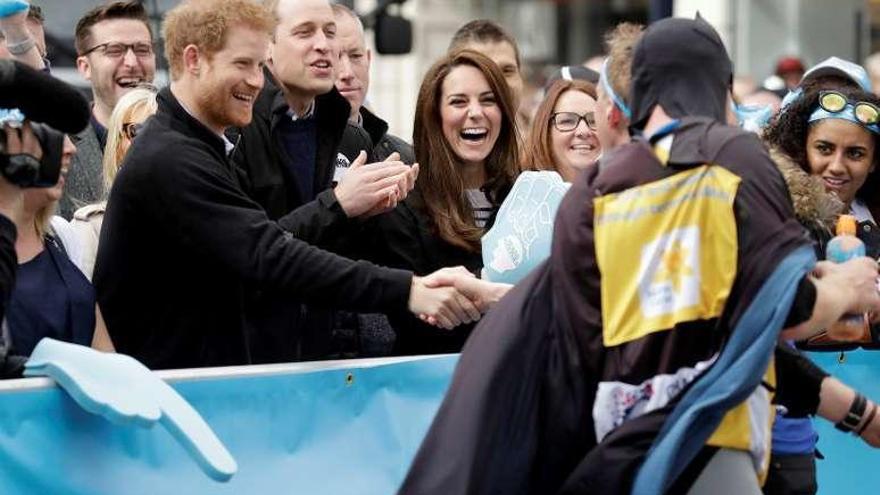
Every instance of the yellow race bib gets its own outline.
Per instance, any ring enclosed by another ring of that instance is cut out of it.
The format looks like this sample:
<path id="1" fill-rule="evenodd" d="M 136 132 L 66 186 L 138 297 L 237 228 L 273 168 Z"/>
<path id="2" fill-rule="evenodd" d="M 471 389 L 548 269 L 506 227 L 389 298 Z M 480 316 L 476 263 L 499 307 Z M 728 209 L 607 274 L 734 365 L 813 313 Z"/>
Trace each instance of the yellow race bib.
<path id="1" fill-rule="evenodd" d="M 654 332 L 669 330 L 678 323 L 718 317 L 722 312 L 735 277 L 737 264 L 737 233 L 733 205 L 741 178 L 719 166 L 703 165 L 658 181 L 594 199 L 595 250 L 600 271 L 604 346 L 611 347 L 635 340 Z"/>

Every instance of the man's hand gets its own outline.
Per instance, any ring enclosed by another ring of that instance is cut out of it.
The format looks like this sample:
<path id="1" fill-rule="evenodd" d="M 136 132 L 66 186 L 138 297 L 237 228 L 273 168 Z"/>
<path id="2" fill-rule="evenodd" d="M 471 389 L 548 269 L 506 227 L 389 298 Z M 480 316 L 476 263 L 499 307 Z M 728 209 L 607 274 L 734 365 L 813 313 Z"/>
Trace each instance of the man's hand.
<path id="1" fill-rule="evenodd" d="M 452 286 L 460 293 L 469 299 L 482 313 L 486 312 L 506 294 L 514 286 L 509 284 L 489 282 L 477 278 L 462 267 L 442 269 L 425 278 L 426 284 L 430 287 Z"/>
<path id="2" fill-rule="evenodd" d="M 24 51 L 20 54 L 13 54 L 14 58 L 37 70 L 42 70 L 44 66 L 43 59 L 35 43 L 35 37 L 28 28 L 26 22 L 29 9 L 29 3 L 19 0 L 0 0 L 0 28 L 5 34 L 7 46 L 21 46 Z"/>
<path id="3" fill-rule="evenodd" d="M 6 124 L 3 129 L 5 136 L 6 145 L 2 152 L 9 155 L 29 154 L 39 161 L 43 155 L 41 146 L 29 123 L 25 122 L 20 128 Z M 14 223 L 19 224 L 23 214 L 23 190 L 10 182 L 0 174 L 0 213 L 8 218 Z"/>
<path id="4" fill-rule="evenodd" d="M 861 257 L 838 264 L 826 261 L 819 261 L 814 270 L 812 280 L 816 289 L 816 299 L 810 319 L 794 327 L 782 330 L 782 338 L 790 340 L 799 340 L 809 338 L 821 331 L 829 329 L 845 314 L 880 314 L 880 295 L 877 288 L 878 269 L 877 262 L 871 258 Z M 830 338 L 837 340 L 836 336 L 829 333 Z"/>
<path id="5" fill-rule="evenodd" d="M 335 189 L 336 197 L 346 214 L 350 218 L 373 215 L 396 207 L 397 203 L 403 200 L 412 188 L 410 184 L 414 184 L 415 179 L 412 174 L 418 174 L 418 167 L 414 171 L 408 166 L 399 160 L 399 155 L 395 152 L 384 161 L 370 164 L 366 164 L 367 156 L 365 152 L 361 151 L 346 173 L 339 182 Z"/>
<path id="6" fill-rule="evenodd" d="M 818 262 L 813 274 L 820 282 L 829 284 L 836 289 L 842 301 L 844 313 L 858 314 L 871 313 L 876 315 L 880 313 L 880 293 L 877 288 L 878 268 L 877 261 L 867 257 L 860 257 L 840 264 L 824 261 Z"/>
<path id="7" fill-rule="evenodd" d="M 418 315 L 422 320 L 446 329 L 451 329 L 461 324 L 479 320 L 481 314 L 478 308 L 466 297 L 461 294 L 453 287 L 430 287 L 425 283 L 426 278 L 418 277 L 413 277 L 412 285 L 408 307 L 413 314 Z"/>
<path id="8" fill-rule="evenodd" d="M 4 23 L 19 23 L 24 24 L 30 6 L 27 1 L 21 0 L 0 0 L 0 26 L 4 26 Z"/>

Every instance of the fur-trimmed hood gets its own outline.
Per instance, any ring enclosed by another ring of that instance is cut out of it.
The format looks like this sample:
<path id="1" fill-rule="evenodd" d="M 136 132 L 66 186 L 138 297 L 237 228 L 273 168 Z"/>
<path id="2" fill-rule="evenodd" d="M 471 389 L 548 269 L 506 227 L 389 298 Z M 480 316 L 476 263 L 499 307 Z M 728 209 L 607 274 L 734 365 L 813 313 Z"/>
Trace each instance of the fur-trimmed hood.
<path id="1" fill-rule="evenodd" d="M 834 194 L 830 194 L 825 191 L 824 185 L 819 178 L 810 175 L 799 166 L 785 153 L 775 148 L 771 147 L 769 151 L 772 159 L 782 174 L 789 190 L 797 219 L 809 229 L 819 229 L 833 234 L 837 218 L 844 210 L 844 205 Z"/>

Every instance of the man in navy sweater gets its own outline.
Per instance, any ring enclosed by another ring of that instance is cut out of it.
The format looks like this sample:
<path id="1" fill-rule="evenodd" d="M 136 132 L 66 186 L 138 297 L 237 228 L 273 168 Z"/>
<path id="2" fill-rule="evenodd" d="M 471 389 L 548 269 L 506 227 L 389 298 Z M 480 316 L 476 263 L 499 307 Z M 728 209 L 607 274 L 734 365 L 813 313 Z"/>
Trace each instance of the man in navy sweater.
<path id="1" fill-rule="evenodd" d="M 412 273 L 349 260 L 316 248 L 286 232 L 285 223 L 296 220 L 284 216 L 276 223 L 242 190 L 236 169 L 227 157 L 233 146 L 222 134 L 228 126 L 246 126 L 252 117 L 252 105 L 264 82 L 263 68 L 274 20 L 270 12 L 248 0 L 189 0 L 167 13 L 163 26 L 172 81 L 170 88 L 160 91 L 158 112 L 147 124 L 132 145 L 118 175 L 107 206 L 94 278 L 99 302 L 118 351 L 132 355 L 153 369 L 244 364 L 251 362 L 251 347 L 243 312 L 247 287 L 268 288 L 286 294 L 292 304 L 304 302 L 364 311 L 389 311 L 406 307 L 415 314 L 438 315 L 446 327 L 479 318 L 479 309 L 452 288 L 428 288 L 429 279 L 414 277 Z"/>
<path id="2" fill-rule="evenodd" d="M 366 156 L 355 158 L 359 152 L 350 154 L 353 164 L 340 151 L 351 110 L 348 102 L 334 86 L 339 64 L 336 20 L 328 0 L 277 0 L 264 3 L 279 21 L 272 38 L 266 74 L 267 83 L 256 99 L 253 122 L 240 129 L 238 143 L 232 159 L 243 172 L 245 192 L 265 209 L 271 219 L 289 218 L 284 227 L 298 238 L 322 247 L 332 246 L 359 225 L 358 220 L 385 210 L 402 201 L 413 185 L 418 168 L 405 166 L 397 153 L 386 154 L 382 163 L 365 164 Z M 352 320 L 336 311 L 340 306 L 291 305 L 283 293 L 263 289 L 250 292 L 247 311 L 249 324 L 254 328 L 253 350 L 256 362 L 274 362 L 346 357 L 358 351 Z"/>

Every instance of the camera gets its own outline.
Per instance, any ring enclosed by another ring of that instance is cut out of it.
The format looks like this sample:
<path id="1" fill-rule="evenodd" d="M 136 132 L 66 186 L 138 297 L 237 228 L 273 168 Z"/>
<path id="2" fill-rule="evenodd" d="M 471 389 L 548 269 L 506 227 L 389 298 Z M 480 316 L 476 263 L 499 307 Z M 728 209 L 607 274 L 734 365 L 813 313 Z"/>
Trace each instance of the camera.
<path id="1" fill-rule="evenodd" d="M 58 181 L 61 169 L 63 148 L 64 134 L 44 124 L 30 122 L 26 124 L 31 127 L 42 149 L 42 158 L 39 160 L 29 154 L 7 154 L 6 139 L 6 132 L 0 132 L 0 174 L 9 181 L 17 186 L 25 188 L 34 187 L 53 187 Z M 14 128 L 20 128 L 24 125 L 24 116 L 19 110 L 0 110 L 0 126 L 8 125 Z"/>
<path id="2" fill-rule="evenodd" d="M 42 159 L 25 154 L 10 154 L 6 145 L 6 132 L 0 132 L 0 174 L 12 183 L 20 187 L 50 187 L 56 184 L 59 178 L 64 140 L 64 133 L 74 134 L 80 132 L 89 124 L 90 107 L 82 95 L 73 87 L 49 75 L 16 61 L 0 60 L 0 110 L 0 120 L 0 124 L 21 128 L 27 119 L 42 148 Z"/>

